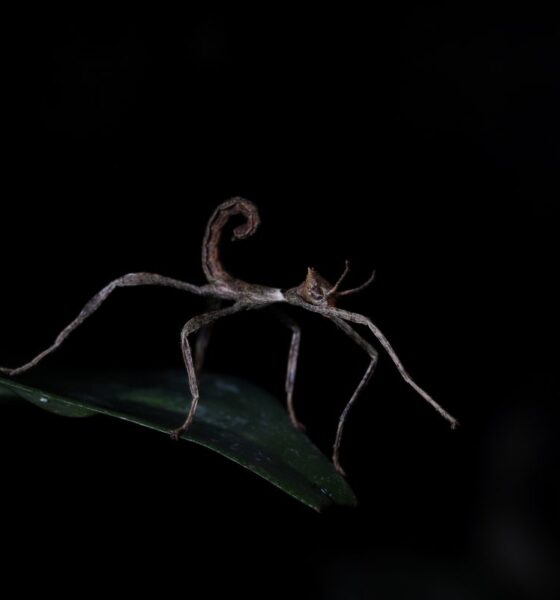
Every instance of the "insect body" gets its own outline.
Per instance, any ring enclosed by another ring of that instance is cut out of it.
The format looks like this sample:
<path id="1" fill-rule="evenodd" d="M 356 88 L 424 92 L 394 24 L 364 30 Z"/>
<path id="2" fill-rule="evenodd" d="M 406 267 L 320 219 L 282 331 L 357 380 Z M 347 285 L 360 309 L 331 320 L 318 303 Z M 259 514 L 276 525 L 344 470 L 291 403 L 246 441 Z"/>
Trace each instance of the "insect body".
<path id="1" fill-rule="evenodd" d="M 195 416 L 199 399 L 197 374 L 202 365 L 211 326 L 215 321 L 239 312 L 263 308 L 272 305 L 290 304 L 319 314 L 330 320 L 368 354 L 370 363 L 358 386 L 340 416 L 333 451 L 333 462 L 338 472 L 343 473 L 338 459 L 343 430 L 350 408 L 371 377 L 377 363 L 378 354 L 371 344 L 355 330 L 354 325 L 366 326 L 388 354 L 406 382 L 455 427 L 458 422 L 413 381 L 388 341 L 370 319 L 360 314 L 340 309 L 336 305 L 339 298 L 361 291 L 372 282 L 374 274 L 360 287 L 341 291 L 340 287 L 349 271 L 348 262 L 338 281 L 333 286 L 313 269 L 308 269 L 305 280 L 298 286 L 285 290 L 249 283 L 236 278 L 226 271 L 220 259 L 220 243 L 224 228 L 233 216 L 240 215 L 246 220 L 233 230 L 233 240 L 243 239 L 253 234 L 259 226 L 260 220 L 256 206 L 250 201 L 237 197 L 222 203 L 216 208 L 207 225 L 202 247 L 202 267 L 208 283 L 200 286 L 152 273 L 131 273 L 109 283 L 88 302 L 79 314 L 57 337 L 52 345 L 25 364 L 13 369 L 0 367 L 0 373 L 14 376 L 29 370 L 60 346 L 69 335 L 97 310 L 116 288 L 150 285 L 171 287 L 209 298 L 209 311 L 189 319 L 181 331 L 181 348 L 187 372 L 192 401 L 184 423 L 170 434 L 175 440 L 190 426 Z M 276 310 L 277 317 L 292 331 L 286 379 L 287 406 L 291 421 L 297 427 L 301 427 L 294 410 L 293 395 L 301 332 L 296 322 L 286 314 Z M 193 333 L 198 333 L 194 354 L 189 339 Z"/>

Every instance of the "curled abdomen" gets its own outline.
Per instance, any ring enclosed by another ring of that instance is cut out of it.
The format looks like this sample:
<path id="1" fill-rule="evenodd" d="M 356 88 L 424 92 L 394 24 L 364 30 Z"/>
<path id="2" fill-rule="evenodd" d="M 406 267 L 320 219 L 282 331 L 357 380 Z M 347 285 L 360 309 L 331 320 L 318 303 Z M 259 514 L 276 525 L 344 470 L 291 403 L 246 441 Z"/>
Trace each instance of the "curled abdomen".
<path id="1" fill-rule="evenodd" d="M 220 204 L 209 219 L 204 237 L 202 249 L 202 266 L 206 277 L 210 283 L 214 283 L 240 281 L 236 279 L 226 271 L 221 262 L 219 247 L 224 228 L 231 218 L 239 215 L 245 218 L 245 222 L 234 228 L 232 240 L 244 239 L 255 233 L 260 223 L 260 219 L 257 208 L 253 203 L 240 197 L 234 197 Z"/>

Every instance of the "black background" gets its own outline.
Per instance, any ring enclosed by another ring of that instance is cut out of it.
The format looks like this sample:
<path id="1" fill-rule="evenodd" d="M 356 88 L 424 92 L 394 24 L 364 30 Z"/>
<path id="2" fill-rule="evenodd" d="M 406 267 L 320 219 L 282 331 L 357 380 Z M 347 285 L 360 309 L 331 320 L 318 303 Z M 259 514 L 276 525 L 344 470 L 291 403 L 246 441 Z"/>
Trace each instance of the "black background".
<path id="1" fill-rule="evenodd" d="M 242 194 L 259 205 L 263 224 L 255 238 L 223 249 L 229 270 L 250 281 L 289 288 L 301 281 L 309 264 L 333 281 L 349 258 L 356 284 L 377 268 L 375 285 L 344 305 L 372 317 L 393 343 L 411 374 L 462 422 L 456 433 L 404 384 L 386 357 L 350 419 L 342 459 L 361 506 L 317 515 L 245 471 L 204 450 L 110 420 L 67 421 L 23 405 L 4 407 L 0 425 L 5 573 L 20 567 L 37 575 L 18 582 L 73 593 L 109 589 L 174 594 L 250 593 L 318 598 L 549 598 L 558 593 L 558 374 L 557 278 L 558 30 L 546 16 L 403 7 L 370 15 L 349 11 L 215 10 L 15 15 L 5 22 L 3 144 L 1 363 L 18 364 L 43 348 L 96 291 L 119 274 L 150 270 L 201 284 L 200 246 L 206 220 L 219 201 Z M 119 291 L 47 364 L 50 368 L 180 368 L 179 331 L 186 320 L 204 308 L 199 299 L 161 288 Z M 338 414 L 366 366 L 367 360 L 328 323 L 307 314 L 299 315 L 304 329 L 295 400 L 312 439 L 328 453 Z M 281 397 L 289 335 L 264 315 L 248 314 L 216 326 L 207 368 L 246 377 Z"/>

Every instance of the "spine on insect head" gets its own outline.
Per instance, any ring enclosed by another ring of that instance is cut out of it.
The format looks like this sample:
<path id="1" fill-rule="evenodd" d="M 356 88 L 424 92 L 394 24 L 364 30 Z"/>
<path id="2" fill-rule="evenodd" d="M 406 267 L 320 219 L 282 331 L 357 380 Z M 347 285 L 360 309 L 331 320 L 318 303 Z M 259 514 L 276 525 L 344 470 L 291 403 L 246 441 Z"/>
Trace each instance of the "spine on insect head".
<path id="1" fill-rule="evenodd" d="M 245 222 L 234 228 L 232 240 L 237 240 L 246 238 L 253 234 L 260 224 L 260 220 L 257 208 L 252 202 L 239 197 L 235 197 L 220 204 L 209 219 L 204 238 L 202 249 L 202 265 L 204 273 L 210 283 L 230 282 L 236 279 L 226 271 L 222 264 L 220 257 L 220 244 L 224 228 L 231 218 L 235 216 L 244 216 Z"/>

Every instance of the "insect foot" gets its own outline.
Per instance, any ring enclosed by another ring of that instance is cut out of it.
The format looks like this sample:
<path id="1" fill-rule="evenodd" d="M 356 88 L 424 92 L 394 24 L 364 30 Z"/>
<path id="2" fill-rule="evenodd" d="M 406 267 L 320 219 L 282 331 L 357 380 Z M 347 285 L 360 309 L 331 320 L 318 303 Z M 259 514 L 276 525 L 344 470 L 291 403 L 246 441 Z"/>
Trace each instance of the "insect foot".
<path id="1" fill-rule="evenodd" d="M 187 429 L 185 429 L 181 427 L 170 432 L 170 436 L 172 440 L 177 441 L 179 441 L 181 434 Z"/>

